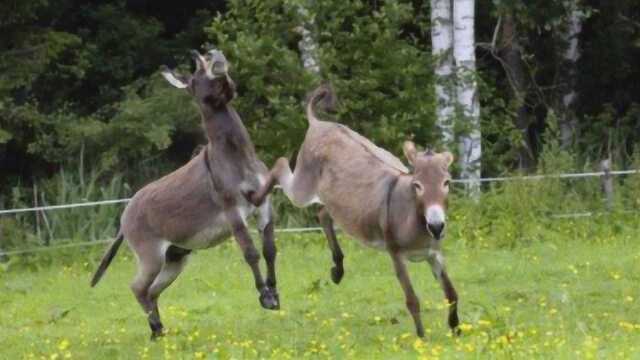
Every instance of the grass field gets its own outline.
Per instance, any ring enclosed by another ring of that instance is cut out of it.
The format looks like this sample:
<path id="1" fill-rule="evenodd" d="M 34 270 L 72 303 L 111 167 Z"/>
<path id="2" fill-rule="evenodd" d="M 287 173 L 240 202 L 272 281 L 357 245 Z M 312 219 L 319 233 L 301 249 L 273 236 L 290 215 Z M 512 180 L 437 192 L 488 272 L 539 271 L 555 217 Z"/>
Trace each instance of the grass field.
<path id="1" fill-rule="evenodd" d="M 34 358 L 52 359 L 75 358 L 97 359 L 160 358 L 297 358 L 310 357 L 382 359 L 397 358 L 494 358 L 539 359 L 640 358 L 640 243 L 634 239 L 613 239 L 606 243 L 574 241 L 535 244 L 514 249 L 472 248 L 450 239 L 445 250 L 450 275 L 459 292 L 463 335 L 457 338 L 450 335 L 445 323 L 446 311 L 442 293 L 425 263 L 411 264 L 412 279 L 422 302 L 422 315 L 428 335 L 422 340 L 417 338 L 387 254 L 364 248 L 341 235 L 345 255 L 345 277 L 340 285 L 334 285 L 329 279 L 330 257 L 322 235 L 279 235 L 278 271 L 282 310 L 273 313 L 260 308 L 249 270 L 236 246 L 230 242 L 220 247 L 195 254 L 181 277 L 160 298 L 160 308 L 168 334 L 157 342 L 150 342 L 146 319 L 127 287 L 136 267 L 128 248 L 120 253 L 96 289 L 89 288 L 88 281 L 103 248 L 99 247 L 87 252 L 57 252 L 56 260 L 34 269 L 0 271 L 0 359 Z"/>

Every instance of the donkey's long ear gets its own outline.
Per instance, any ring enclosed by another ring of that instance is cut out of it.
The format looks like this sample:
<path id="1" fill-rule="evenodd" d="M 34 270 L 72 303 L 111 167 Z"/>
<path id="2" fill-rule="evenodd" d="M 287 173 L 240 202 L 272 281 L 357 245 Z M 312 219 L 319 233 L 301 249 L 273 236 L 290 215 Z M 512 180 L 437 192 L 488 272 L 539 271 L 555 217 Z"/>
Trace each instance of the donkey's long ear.
<path id="1" fill-rule="evenodd" d="M 200 54 L 198 50 L 193 49 L 189 51 L 189 52 L 196 65 L 196 71 L 202 70 L 204 69 L 206 70 L 208 66 L 207 60 Z"/>
<path id="2" fill-rule="evenodd" d="M 417 154 L 417 151 L 414 143 L 410 141 L 405 141 L 403 145 L 403 151 L 406 158 L 410 165 L 414 166 L 415 159 Z"/>
<path id="3" fill-rule="evenodd" d="M 441 154 L 444 160 L 447 167 L 448 167 L 453 163 L 454 159 L 453 153 L 446 151 Z"/>
<path id="4" fill-rule="evenodd" d="M 188 78 L 185 76 L 177 74 L 164 65 L 160 69 L 162 76 L 172 85 L 177 88 L 183 89 L 188 87 Z"/>

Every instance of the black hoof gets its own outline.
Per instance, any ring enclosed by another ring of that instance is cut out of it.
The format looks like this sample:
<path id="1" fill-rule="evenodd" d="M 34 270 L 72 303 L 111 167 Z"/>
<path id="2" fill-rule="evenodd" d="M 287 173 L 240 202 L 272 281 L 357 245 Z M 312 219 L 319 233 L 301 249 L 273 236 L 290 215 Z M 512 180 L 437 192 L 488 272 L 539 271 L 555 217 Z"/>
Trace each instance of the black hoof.
<path id="1" fill-rule="evenodd" d="M 460 328 L 456 327 L 451 329 L 453 336 L 457 337 L 461 335 L 462 332 L 461 332 Z"/>
<path id="2" fill-rule="evenodd" d="M 150 338 L 151 341 L 154 341 L 163 336 L 164 336 L 164 329 L 162 324 L 153 324 L 149 323 L 152 332 Z"/>
<path id="3" fill-rule="evenodd" d="M 338 268 L 335 266 L 331 268 L 331 277 L 332 281 L 336 284 L 339 284 L 341 281 L 344 275 L 344 271 L 342 268 Z"/>
<path id="4" fill-rule="evenodd" d="M 448 320 L 448 324 L 452 331 L 455 335 L 459 335 L 460 333 L 460 329 L 458 328 L 459 324 L 459 319 L 456 311 L 450 315 Z"/>
<path id="5" fill-rule="evenodd" d="M 249 203 L 254 204 L 255 204 L 254 199 L 255 195 L 256 195 L 255 191 L 251 190 L 247 191 L 242 192 L 242 194 Z"/>
<path id="6" fill-rule="evenodd" d="M 424 338 L 425 337 L 425 333 L 423 328 L 417 328 L 416 331 L 416 335 L 421 338 Z"/>
<path id="7" fill-rule="evenodd" d="M 279 296 L 276 290 L 271 288 L 265 287 L 262 291 L 259 298 L 260 303 L 263 308 L 270 310 L 279 310 L 280 308 Z"/>

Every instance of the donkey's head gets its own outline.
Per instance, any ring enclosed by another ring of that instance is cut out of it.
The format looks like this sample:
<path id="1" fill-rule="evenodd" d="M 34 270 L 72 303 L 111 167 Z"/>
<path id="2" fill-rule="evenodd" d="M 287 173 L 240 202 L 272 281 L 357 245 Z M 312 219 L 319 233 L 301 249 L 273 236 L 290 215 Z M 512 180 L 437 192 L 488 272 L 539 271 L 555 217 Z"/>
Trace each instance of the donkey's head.
<path id="1" fill-rule="evenodd" d="M 211 50 L 203 56 L 196 50 L 191 50 L 191 54 L 196 66 L 195 71 L 191 74 L 184 75 L 172 70 L 165 66 L 161 67 L 161 74 L 169 83 L 178 88 L 185 89 L 192 95 L 193 95 L 201 106 L 205 105 L 214 108 L 222 107 L 234 98 L 234 87 L 233 82 L 228 75 L 229 64 L 226 58 L 222 52 L 218 50 Z"/>
<path id="2" fill-rule="evenodd" d="M 425 219 L 428 232 L 438 241 L 443 237 L 446 220 L 445 214 L 446 204 L 446 199 L 449 192 L 450 176 L 448 169 L 453 161 L 453 156 L 450 152 L 436 153 L 430 150 L 422 152 L 418 152 L 413 142 L 408 141 L 404 143 L 403 149 L 407 159 L 414 169 L 412 184 L 417 200 L 424 212 Z"/>

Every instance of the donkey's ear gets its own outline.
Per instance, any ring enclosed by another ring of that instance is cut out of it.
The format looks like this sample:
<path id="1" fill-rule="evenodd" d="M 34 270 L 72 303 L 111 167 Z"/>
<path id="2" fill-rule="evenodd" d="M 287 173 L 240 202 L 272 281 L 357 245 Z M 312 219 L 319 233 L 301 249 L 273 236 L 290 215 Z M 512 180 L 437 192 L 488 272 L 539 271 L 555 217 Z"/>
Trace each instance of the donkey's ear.
<path id="1" fill-rule="evenodd" d="M 454 159 L 454 157 L 452 153 L 447 151 L 441 154 L 443 159 L 444 159 L 446 166 L 448 167 L 453 163 Z"/>
<path id="2" fill-rule="evenodd" d="M 405 141 L 403 145 L 403 151 L 406 158 L 410 165 L 414 166 L 415 159 L 417 154 L 417 151 L 414 143 L 410 141 Z"/>
<path id="3" fill-rule="evenodd" d="M 207 60 L 202 56 L 198 50 L 193 49 L 189 51 L 189 53 L 194 61 L 196 66 L 196 71 L 198 71 L 203 69 L 207 69 Z"/>
<path id="4" fill-rule="evenodd" d="M 172 85 L 177 88 L 183 89 L 188 87 L 188 78 L 185 76 L 177 74 L 166 66 L 162 66 L 160 69 L 162 76 Z"/>

